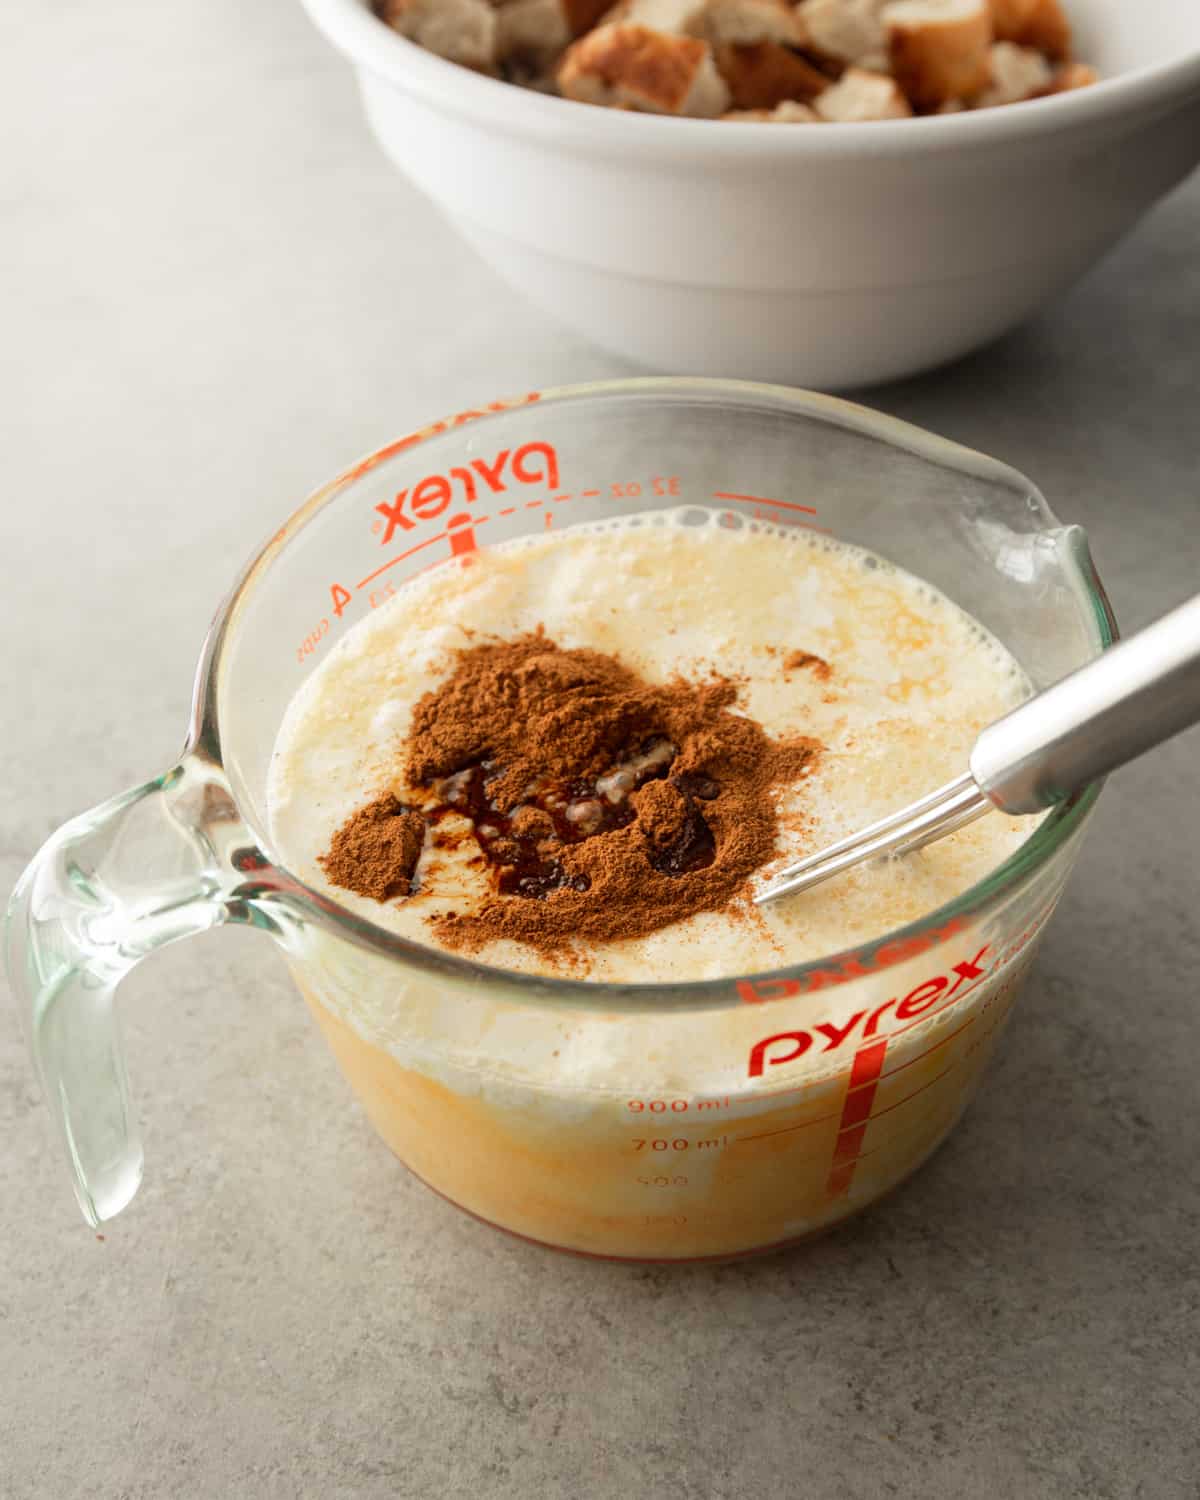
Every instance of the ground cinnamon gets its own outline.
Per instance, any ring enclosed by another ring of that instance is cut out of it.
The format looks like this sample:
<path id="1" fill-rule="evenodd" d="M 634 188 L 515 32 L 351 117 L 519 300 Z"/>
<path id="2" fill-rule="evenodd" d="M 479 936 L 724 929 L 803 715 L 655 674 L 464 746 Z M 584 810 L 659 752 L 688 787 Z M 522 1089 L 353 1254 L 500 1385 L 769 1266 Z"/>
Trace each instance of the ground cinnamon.
<path id="1" fill-rule="evenodd" d="M 410 801 L 423 800 L 423 819 L 436 823 L 453 812 L 469 818 L 481 854 L 494 869 L 494 890 L 476 910 L 434 917 L 431 928 L 442 945 L 473 951 L 497 939 L 512 939 L 553 957 L 591 945 L 642 936 L 703 910 L 719 910 L 745 895 L 747 878 L 774 855 L 777 827 L 773 790 L 806 774 L 821 746 L 809 738 L 778 742 L 734 708 L 737 686 L 721 676 L 651 685 L 612 655 L 586 649 L 563 649 L 539 631 L 510 640 L 474 644 L 458 652 L 447 680 L 417 703 L 400 759 Z M 412 816 L 404 803 L 381 810 L 382 797 L 341 827 L 323 864 L 330 879 L 380 900 L 380 844 L 389 823 Z M 371 888 L 346 858 L 369 843 Z"/>
<path id="2" fill-rule="evenodd" d="M 319 862 L 332 883 L 378 901 L 407 897 L 411 892 L 412 878 L 425 841 L 426 821 L 420 813 L 404 805 L 392 793 L 385 793 L 354 813 L 335 833 L 329 853 L 319 857 Z"/>

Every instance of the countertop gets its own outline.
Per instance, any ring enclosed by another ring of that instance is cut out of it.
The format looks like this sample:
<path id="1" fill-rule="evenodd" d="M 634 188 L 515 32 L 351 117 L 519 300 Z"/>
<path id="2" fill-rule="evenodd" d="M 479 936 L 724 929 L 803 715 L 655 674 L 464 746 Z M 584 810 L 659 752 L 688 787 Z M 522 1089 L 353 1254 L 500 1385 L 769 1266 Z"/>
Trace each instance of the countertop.
<path id="1" fill-rule="evenodd" d="M 905 1190 L 845 1229 L 798 1252 L 725 1268 L 637 1269 L 557 1257 L 477 1225 L 414 1182 L 368 1130 L 268 940 L 228 929 L 158 954 L 127 982 L 121 1000 L 149 1164 L 141 1197 L 99 1237 L 79 1219 L 10 1005 L 0 1010 L 0 1493 L 6 1500 L 435 1497 L 560 1500 L 872 1500 L 876 1497 L 1195 1500 L 1200 1493 L 1200 898 L 1200 739 L 1194 732 L 1115 778 L 997 1061 L 961 1129 Z M 628 372 L 511 297 L 382 159 L 363 125 L 351 76 L 290 1 L 25 6 L 4 18 L 0 232 L 5 450 L 0 875 L 7 890 L 34 849 L 65 818 L 167 766 L 182 739 L 195 655 L 214 605 L 251 547 L 342 462 L 429 418 L 508 391 Z M 977 358 L 862 399 L 1010 461 L 1039 482 L 1062 517 L 1086 525 L 1121 623 L 1132 629 L 1196 589 L 1200 574 L 1200 181 L 1192 180 L 1055 309 Z"/>

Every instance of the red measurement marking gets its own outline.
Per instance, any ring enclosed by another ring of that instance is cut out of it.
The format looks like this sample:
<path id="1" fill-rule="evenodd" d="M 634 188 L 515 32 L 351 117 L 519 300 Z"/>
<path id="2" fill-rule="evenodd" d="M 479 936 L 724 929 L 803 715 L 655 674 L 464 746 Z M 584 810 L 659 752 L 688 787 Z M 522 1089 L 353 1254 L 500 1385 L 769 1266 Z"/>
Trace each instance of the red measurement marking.
<path id="1" fill-rule="evenodd" d="M 439 558 L 435 558 L 418 568 L 410 575 L 410 579 L 420 576 L 424 573 L 442 565 L 444 559 Z"/>
<path id="2" fill-rule="evenodd" d="M 888 1108 L 871 1117 L 877 1119 L 917 1097 L 931 1087 L 952 1070 L 953 1064 L 920 1088 Z M 903 1131 L 903 1135 L 908 1136 L 941 1113 L 940 1109 L 936 1109 L 923 1115 L 908 1125 Z M 861 1153 L 858 1160 L 862 1160 L 875 1155 L 894 1146 L 899 1137 L 893 1134 L 870 1151 Z M 1007 1010 L 992 1023 L 978 1040 L 976 1047 L 980 1046 L 999 1029 L 1007 1014 Z"/>
<path id="3" fill-rule="evenodd" d="M 599 490 L 592 489 L 580 492 L 581 498 L 590 498 L 597 497 L 601 494 Z"/>
<path id="4" fill-rule="evenodd" d="M 515 514 L 516 507 L 507 507 L 498 511 L 498 516 L 503 517 Z"/>
<path id="5" fill-rule="evenodd" d="M 843 1165 L 834 1167 L 829 1176 L 826 1189 L 828 1197 L 832 1199 L 843 1195 L 847 1192 L 853 1177 L 856 1163 L 852 1161 Z"/>
<path id="6" fill-rule="evenodd" d="M 361 590 L 393 566 L 429 546 L 444 539 L 448 534 L 445 530 L 408 549 L 382 565 L 356 584 L 356 589 Z"/>
<path id="7" fill-rule="evenodd" d="M 571 493 L 555 495 L 553 498 L 556 503 L 568 501 L 573 498 Z"/>
<path id="8" fill-rule="evenodd" d="M 833 1156 L 833 1164 L 835 1168 L 848 1165 L 856 1161 L 860 1155 L 867 1128 L 867 1122 L 863 1122 L 853 1128 L 840 1132 L 835 1145 Z"/>
<path id="9" fill-rule="evenodd" d="M 734 1144 L 769 1138 L 807 1128 L 810 1126 L 826 1122 L 837 1117 L 836 1112 L 794 1125 L 763 1133 L 735 1138 Z"/>
<path id="10" fill-rule="evenodd" d="M 859 1050 L 855 1056 L 851 1071 L 848 1089 L 852 1090 L 872 1084 L 879 1078 L 889 1039 L 883 1039 Z"/>
<path id="11" fill-rule="evenodd" d="M 871 1107 L 875 1093 L 875 1084 L 848 1093 L 844 1105 L 839 1130 L 842 1132 L 865 1123 L 871 1117 Z"/>
<path id="12" fill-rule="evenodd" d="M 874 1076 L 855 1092 L 848 1092 L 827 1189 L 830 1198 L 844 1194 L 851 1184 L 857 1162 L 895 1144 L 895 1136 L 868 1152 L 863 1152 L 861 1148 L 868 1124 L 889 1114 L 907 1104 L 932 1088 L 954 1070 L 958 1062 L 953 1061 L 920 1087 L 878 1112 L 863 1114 L 862 1106 L 851 1104 L 854 1099 L 865 1096 L 868 1106 L 873 1100 L 880 1078 L 893 1076 L 930 1053 L 963 1031 L 977 1019 L 977 1015 L 919 1055 L 885 1074 L 881 1072 L 883 1056 L 891 1039 L 857 1054 L 851 1077 L 851 1090 L 862 1058 L 864 1074 L 873 1072 Z M 1007 1008 L 983 1033 L 977 1042 L 979 1046 L 998 1029 L 1007 1014 Z M 908 1132 L 936 1116 L 936 1110 L 918 1120 Z M 846 1128 L 856 1116 L 862 1122 L 850 1128 Z M 876 1060 L 866 1057 L 873 1051 L 880 1053 Z"/>
<path id="13" fill-rule="evenodd" d="M 452 557 L 463 557 L 477 550 L 477 544 L 474 533 L 474 522 L 469 514 L 464 513 L 450 518 L 447 529 Z"/>
<path id="14" fill-rule="evenodd" d="M 355 586 L 357 590 L 361 590 L 390 568 L 427 547 L 450 536 L 451 531 L 442 531 L 430 537 L 392 558 L 368 575 Z M 472 528 L 477 528 L 490 519 L 486 516 L 471 517 Z"/>
<path id="15" fill-rule="evenodd" d="M 847 1192 L 853 1177 L 854 1161 L 860 1152 L 868 1120 L 890 1039 L 883 1039 L 860 1049 L 855 1055 L 832 1161 L 832 1168 L 826 1189 L 828 1197 L 834 1198 Z"/>
<path id="16" fill-rule="evenodd" d="M 880 1079 L 891 1078 L 937 1051 L 978 1021 L 985 1011 L 979 1011 L 953 1030 L 941 1037 L 930 1046 L 907 1060 L 879 1074 Z M 805 1128 L 809 1125 L 822 1123 L 836 1116 L 829 1114 L 799 1124 L 760 1134 L 739 1137 L 738 1141 L 749 1141 L 767 1138 Z M 771 1095 L 772 1101 L 784 1098 L 794 1094 L 802 1094 L 808 1092 L 811 1084 L 802 1084 L 793 1088 L 780 1091 Z M 860 1084 L 854 1084 L 854 1074 L 852 1073 L 848 1093 L 852 1089 L 857 1090 L 855 1097 L 869 1100 L 875 1090 L 865 1088 Z M 855 1122 L 848 1118 L 850 1100 L 848 1096 L 846 1109 L 842 1124 L 847 1125 Z M 898 1033 L 893 1033 L 888 1036 L 888 1041 Z M 966 995 L 970 991 L 963 991 L 959 997 Z M 985 1035 L 990 1034 L 991 1027 Z M 913 1026 L 920 1023 L 914 1021 Z M 871 1119 L 879 1116 L 870 1116 Z M 906 1026 L 905 1030 L 912 1028 Z"/>
<path id="17" fill-rule="evenodd" d="M 885 1078 L 890 1078 L 910 1067 L 936 1051 L 975 1023 L 983 1012 L 980 1011 L 970 1017 L 958 1027 L 936 1041 L 929 1047 L 883 1074 Z"/>
<path id="18" fill-rule="evenodd" d="M 527 509 L 538 508 L 542 506 L 543 502 L 542 500 L 535 500 L 526 502 L 525 507 Z"/>
<path id="19" fill-rule="evenodd" d="M 883 1109 L 869 1116 L 872 1121 L 883 1117 L 887 1115 L 918 1097 L 945 1077 L 954 1068 L 955 1064 L 951 1063 L 933 1078 L 909 1094 Z"/>
<path id="20" fill-rule="evenodd" d="M 728 500 L 759 504 L 801 512 L 815 516 L 818 512 L 814 507 L 763 497 L 746 494 L 727 492 L 714 492 L 714 498 L 722 500 Z"/>
<path id="21" fill-rule="evenodd" d="M 945 1118 L 944 1106 L 940 1106 L 912 1120 L 904 1127 L 893 1127 L 893 1132 L 882 1142 L 868 1151 L 862 1152 L 850 1166 L 857 1166 L 857 1163 L 894 1150 L 900 1145 L 908 1141 L 909 1136 L 917 1135 L 933 1121 Z"/>

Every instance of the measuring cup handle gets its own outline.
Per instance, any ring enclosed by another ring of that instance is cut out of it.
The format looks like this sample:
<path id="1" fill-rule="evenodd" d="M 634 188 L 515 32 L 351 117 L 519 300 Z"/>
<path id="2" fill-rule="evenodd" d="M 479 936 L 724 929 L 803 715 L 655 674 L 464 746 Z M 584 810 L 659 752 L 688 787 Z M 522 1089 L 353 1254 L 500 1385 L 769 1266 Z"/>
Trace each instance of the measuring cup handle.
<path id="1" fill-rule="evenodd" d="M 93 1227 L 120 1212 L 135 1194 L 141 1179 L 143 1154 L 129 1095 L 113 1000 L 118 982 L 142 959 L 163 945 L 239 917 L 239 903 L 230 899 L 237 883 L 233 850 L 253 843 L 217 768 L 187 757 L 182 763 L 152 782 L 114 798 L 63 826 L 45 843 L 16 886 L 8 911 L 6 949 L 9 978 L 29 1025 L 29 1041 L 46 1097 L 64 1138 L 80 1208 Z"/>

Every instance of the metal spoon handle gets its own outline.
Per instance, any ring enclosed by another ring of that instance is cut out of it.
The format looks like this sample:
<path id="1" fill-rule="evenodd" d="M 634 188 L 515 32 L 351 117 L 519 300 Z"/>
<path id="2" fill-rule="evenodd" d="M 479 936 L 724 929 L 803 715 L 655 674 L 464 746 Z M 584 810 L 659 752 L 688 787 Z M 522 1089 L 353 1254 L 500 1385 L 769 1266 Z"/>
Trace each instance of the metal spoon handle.
<path id="1" fill-rule="evenodd" d="M 984 729 L 970 754 L 970 769 L 979 787 L 1000 810 L 1013 815 L 1043 810 L 1200 720 L 1200 596 L 1196 596 Z"/>

